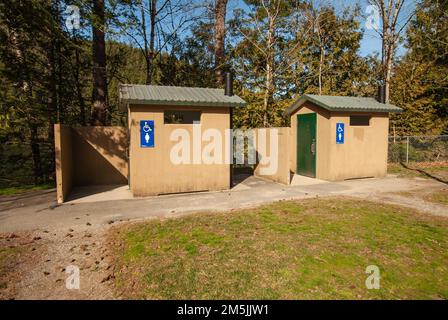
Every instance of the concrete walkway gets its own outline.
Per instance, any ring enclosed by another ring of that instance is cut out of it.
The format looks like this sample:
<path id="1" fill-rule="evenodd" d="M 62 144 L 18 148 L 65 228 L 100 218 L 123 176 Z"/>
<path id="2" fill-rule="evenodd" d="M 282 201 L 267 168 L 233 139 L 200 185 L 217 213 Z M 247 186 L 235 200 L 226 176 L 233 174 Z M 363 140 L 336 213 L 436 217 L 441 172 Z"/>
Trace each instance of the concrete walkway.
<path id="1" fill-rule="evenodd" d="M 400 179 L 393 177 L 389 177 L 381 179 L 368 179 L 339 182 L 310 181 L 303 177 L 298 177 L 292 186 L 285 186 L 248 175 L 243 181 L 229 191 L 169 195 L 154 197 L 131 199 L 125 187 L 115 187 L 86 198 L 79 197 L 66 204 L 59 206 L 55 205 L 54 200 L 48 201 L 49 197 L 56 199 L 54 192 L 45 194 L 44 200 L 29 203 L 25 201 L 20 205 L 14 205 L 14 201 L 7 202 L 7 206 L 2 206 L 5 202 L 0 198 L 0 233 L 27 230 L 66 227 L 71 227 L 79 225 L 102 225 L 119 221 L 174 216 L 194 212 L 208 212 L 225 211 L 251 207 L 275 201 L 340 195 L 358 197 L 380 201 L 382 197 L 397 192 L 410 191 L 425 188 L 441 188 L 447 185 L 432 180 L 420 179 Z M 435 214 L 448 216 L 448 211 L 442 205 Z"/>

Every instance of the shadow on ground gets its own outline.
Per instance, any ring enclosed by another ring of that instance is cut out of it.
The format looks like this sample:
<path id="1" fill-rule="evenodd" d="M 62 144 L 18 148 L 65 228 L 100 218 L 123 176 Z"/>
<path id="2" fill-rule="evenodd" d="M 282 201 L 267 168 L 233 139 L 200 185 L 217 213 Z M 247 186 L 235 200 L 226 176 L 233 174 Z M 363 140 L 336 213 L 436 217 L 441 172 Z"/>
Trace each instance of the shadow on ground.
<path id="1" fill-rule="evenodd" d="M 422 169 L 418 168 L 413 168 L 409 166 L 404 163 L 400 163 L 401 166 L 408 170 L 415 171 L 413 172 L 418 172 L 424 175 L 429 178 L 437 181 L 448 185 L 448 181 L 442 178 L 436 176 Z"/>
<path id="2" fill-rule="evenodd" d="M 56 201 L 56 189 L 52 189 L 44 190 L 39 190 L 31 191 L 23 193 L 16 195 L 0 196 L 0 212 L 10 210 L 16 208 L 32 206 L 51 203 Z"/>

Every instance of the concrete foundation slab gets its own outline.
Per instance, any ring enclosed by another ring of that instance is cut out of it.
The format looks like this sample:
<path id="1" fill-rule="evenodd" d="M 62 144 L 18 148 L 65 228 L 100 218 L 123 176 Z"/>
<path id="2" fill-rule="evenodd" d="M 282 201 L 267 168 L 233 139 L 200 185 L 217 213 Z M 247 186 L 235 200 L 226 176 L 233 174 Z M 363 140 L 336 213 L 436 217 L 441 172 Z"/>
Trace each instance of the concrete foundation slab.
<path id="1" fill-rule="evenodd" d="M 99 186 L 93 186 L 75 187 L 68 197 L 67 204 L 74 203 L 88 203 L 106 201 L 123 200 L 132 199 L 134 198 L 130 190 L 128 185 L 101 185 Z"/>
<path id="2" fill-rule="evenodd" d="M 323 180 L 308 177 L 295 174 L 292 179 L 291 184 L 291 186 L 304 186 L 320 184 L 328 184 L 328 182 Z"/>

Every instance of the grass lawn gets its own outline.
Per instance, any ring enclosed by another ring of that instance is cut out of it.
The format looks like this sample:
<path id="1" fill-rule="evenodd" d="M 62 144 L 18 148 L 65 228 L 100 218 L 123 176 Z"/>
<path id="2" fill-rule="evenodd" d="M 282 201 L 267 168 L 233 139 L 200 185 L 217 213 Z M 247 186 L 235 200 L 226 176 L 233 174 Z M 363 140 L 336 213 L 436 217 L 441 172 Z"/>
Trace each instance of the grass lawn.
<path id="1" fill-rule="evenodd" d="M 3 195 L 12 195 L 19 194 L 25 192 L 39 190 L 43 190 L 47 189 L 54 188 L 54 185 L 48 184 L 44 184 L 42 185 L 27 185 L 15 187 L 0 187 L 0 196 Z"/>
<path id="2" fill-rule="evenodd" d="M 448 219 L 420 214 L 404 208 L 363 201 L 340 198 L 307 200 L 299 202 L 279 202 L 259 208 L 215 214 L 200 214 L 178 218 L 139 223 L 115 229 L 113 233 L 116 284 L 117 292 L 125 298 L 172 299 L 422 299 L 448 299 Z M 380 290 L 366 290 L 365 282 L 368 275 L 365 271 L 368 265 L 377 265 L 380 270 Z"/>

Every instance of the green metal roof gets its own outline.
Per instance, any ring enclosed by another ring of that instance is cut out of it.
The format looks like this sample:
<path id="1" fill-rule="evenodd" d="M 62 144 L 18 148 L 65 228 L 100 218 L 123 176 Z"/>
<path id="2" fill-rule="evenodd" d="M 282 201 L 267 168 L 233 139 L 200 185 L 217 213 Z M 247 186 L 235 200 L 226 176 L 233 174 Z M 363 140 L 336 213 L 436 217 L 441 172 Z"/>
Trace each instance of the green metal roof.
<path id="1" fill-rule="evenodd" d="M 307 101 L 311 102 L 329 111 L 361 112 L 390 113 L 388 112 L 398 113 L 402 112 L 402 109 L 390 104 L 384 104 L 379 102 L 373 98 L 359 97 L 333 96 L 305 94 L 284 111 L 284 115 L 290 115 L 298 109 Z"/>
<path id="2" fill-rule="evenodd" d="M 222 107 L 238 107 L 246 105 L 245 101 L 236 95 L 230 96 L 224 95 L 224 89 L 187 87 L 165 86 L 128 84 L 120 84 L 120 100 L 122 104 L 136 104 L 159 105 L 195 106 Z"/>

